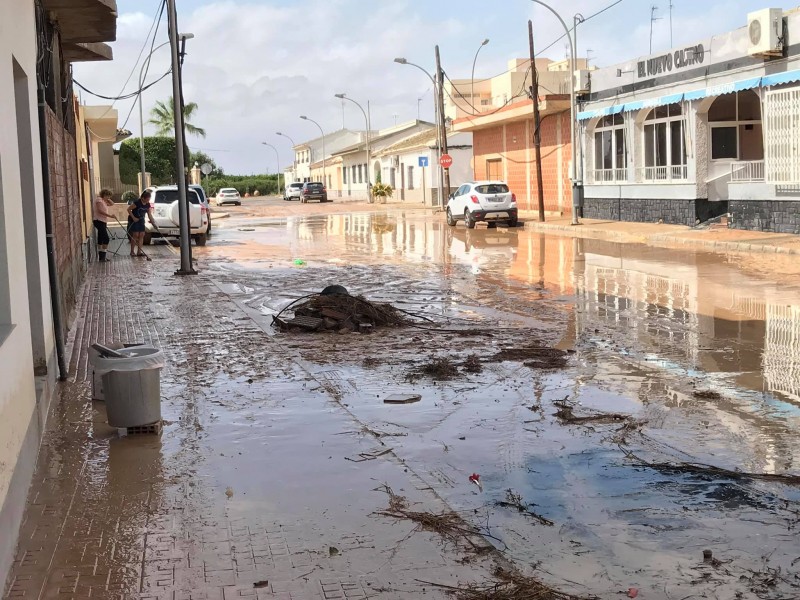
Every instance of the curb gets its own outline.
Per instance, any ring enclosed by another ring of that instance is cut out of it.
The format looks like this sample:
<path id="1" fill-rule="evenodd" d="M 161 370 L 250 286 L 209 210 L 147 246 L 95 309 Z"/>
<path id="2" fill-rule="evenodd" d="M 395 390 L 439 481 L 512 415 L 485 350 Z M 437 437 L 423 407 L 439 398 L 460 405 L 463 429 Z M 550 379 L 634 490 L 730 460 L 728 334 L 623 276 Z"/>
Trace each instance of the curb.
<path id="1" fill-rule="evenodd" d="M 721 240 L 703 240 L 674 237 L 669 234 L 654 234 L 637 236 L 629 233 L 603 230 L 582 225 L 572 226 L 545 224 L 534 222 L 525 222 L 524 227 L 530 230 L 544 233 L 551 232 L 564 233 L 574 237 L 597 239 L 628 243 L 642 243 L 655 246 L 670 248 L 676 245 L 706 250 L 751 253 L 800 255 L 800 248 L 793 248 L 761 243 L 729 241 Z"/>

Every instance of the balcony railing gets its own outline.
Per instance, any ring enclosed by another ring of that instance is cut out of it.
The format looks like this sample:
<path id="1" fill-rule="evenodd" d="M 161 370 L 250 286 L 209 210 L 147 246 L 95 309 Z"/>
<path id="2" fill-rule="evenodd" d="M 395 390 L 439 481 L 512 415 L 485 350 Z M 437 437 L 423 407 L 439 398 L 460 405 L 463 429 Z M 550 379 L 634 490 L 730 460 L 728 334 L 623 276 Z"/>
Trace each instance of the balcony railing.
<path id="1" fill-rule="evenodd" d="M 627 181 L 627 168 L 617 168 L 615 169 L 595 169 L 590 171 L 590 175 L 593 183 L 597 184 L 602 183 L 619 182 L 623 182 Z"/>
<path id="2" fill-rule="evenodd" d="M 641 180 L 645 182 L 656 182 L 683 181 L 688 179 L 688 165 L 675 165 L 673 166 L 661 166 L 643 167 L 639 168 L 639 175 Z"/>
<path id="3" fill-rule="evenodd" d="M 761 182 L 765 181 L 765 160 L 751 161 L 733 162 L 731 165 L 731 182 Z"/>

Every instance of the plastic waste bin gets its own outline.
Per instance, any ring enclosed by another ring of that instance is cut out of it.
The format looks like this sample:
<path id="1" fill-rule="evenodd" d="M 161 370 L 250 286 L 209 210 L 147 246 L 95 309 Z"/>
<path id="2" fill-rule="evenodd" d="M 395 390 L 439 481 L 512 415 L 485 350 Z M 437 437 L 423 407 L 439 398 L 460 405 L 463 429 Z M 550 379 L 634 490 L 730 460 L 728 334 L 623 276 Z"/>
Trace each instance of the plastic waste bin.
<path id="1" fill-rule="evenodd" d="M 92 356 L 92 362 L 96 374 L 102 377 L 103 394 L 105 398 L 108 422 L 113 427 L 123 428 L 149 425 L 161 420 L 160 371 L 165 365 L 163 353 L 156 348 L 145 346 L 136 346 L 117 350 L 125 358 L 104 357 L 97 355 Z"/>

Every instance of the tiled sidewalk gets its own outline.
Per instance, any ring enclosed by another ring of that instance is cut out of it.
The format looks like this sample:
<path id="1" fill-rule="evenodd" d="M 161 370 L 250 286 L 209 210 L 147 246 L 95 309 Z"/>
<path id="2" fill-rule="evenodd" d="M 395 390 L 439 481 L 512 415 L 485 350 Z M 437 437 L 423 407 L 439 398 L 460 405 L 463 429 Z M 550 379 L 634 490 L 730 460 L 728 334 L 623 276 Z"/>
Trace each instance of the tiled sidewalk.
<path id="1" fill-rule="evenodd" d="M 172 275 L 176 262 L 167 248 L 155 246 L 153 263 L 124 257 L 90 267 L 73 332 L 70 377 L 54 401 L 19 540 L 18 553 L 4 598 L 212 599 L 253 598 L 309 599 L 442 597 L 417 579 L 449 584 L 487 574 L 491 556 L 465 565 L 458 554 L 444 550 L 435 534 L 414 531 L 414 525 L 373 515 L 386 506 L 387 496 L 376 489 L 383 483 L 431 510 L 443 510 L 442 502 L 391 453 L 378 460 L 354 463 L 341 458 L 375 451 L 384 443 L 360 431 L 352 419 L 273 337 L 267 335 L 216 286 L 210 274 L 181 279 Z M 162 374 L 163 415 L 166 423 L 162 436 L 121 436 L 106 424 L 104 405 L 91 402 L 87 346 L 94 340 L 149 343 L 164 350 L 169 365 Z"/>

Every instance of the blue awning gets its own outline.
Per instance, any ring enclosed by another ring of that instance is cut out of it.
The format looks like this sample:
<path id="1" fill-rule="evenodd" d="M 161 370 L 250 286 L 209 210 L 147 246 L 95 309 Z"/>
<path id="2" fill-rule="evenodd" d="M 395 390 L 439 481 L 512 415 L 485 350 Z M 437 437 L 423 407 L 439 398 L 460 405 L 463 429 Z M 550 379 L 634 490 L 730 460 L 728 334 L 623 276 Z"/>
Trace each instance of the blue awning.
<path id="1" fill-rule="evenodd" d="M 603 108 L 587 111 L 578 112 L 577 119 L 580 121 L 600 117 L 613 115 L 621 113 L 623 110 L 624 105 L 618 104 Z"/>
<path id="2" fill-rule="evenodd" d="M 645 108 L 654 108 L 659 106 L 663 106 L 680 102 L 684 97 L 684 93 L 678 93 L 660 97 L 626 103 L 623 108 L 624 112 L 629 112 L 639 110 Z"/>
<path id="3" fill-rule="evenodd" d="M 688 92 L 684 95 L 684 99 L 688 101 L 701 99 L 709 97 L 714 97 L 736 92 L 739 92 L 759 87 L 762 83 L 762 77 L 756 77 L 734 82 L 730 82 Z"/>
<path id="4" fill-rule="evenodd" d="M 800 70 L 796 70 L 769 75 L 762 78 L 761 85 L 765 87 L 789 83 L 800 81 Z"/>

